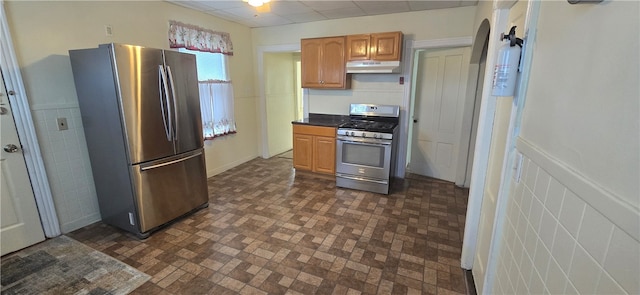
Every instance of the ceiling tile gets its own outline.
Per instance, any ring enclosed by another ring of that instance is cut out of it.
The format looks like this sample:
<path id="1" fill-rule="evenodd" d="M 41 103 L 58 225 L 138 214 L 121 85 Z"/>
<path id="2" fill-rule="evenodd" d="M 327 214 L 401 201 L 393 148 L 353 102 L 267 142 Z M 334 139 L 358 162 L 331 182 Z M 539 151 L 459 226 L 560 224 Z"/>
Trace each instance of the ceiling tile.
<path id="1" fill-rule="evenodd" d="M 264 15 L 259 15 L 256 17 L 254 17 L 252 21 L 262 27 L 267 26 L 273 26 L 289 24 L 294 23 L 291 21 L 276 15 L 270 14 L 262 14 Z"/>
<path id="2" fill-rule="evenodd" d="M 403 12 L 477 5 L 479 0 L 413 0 L 409 1 L 401 0 L 359 0 L 355 1 L 341 0 L 272 0 L 266 8 L 268 12 L 260 12 L 260 10 L 250 6 L 242 0 L 163 0 L 171 3 L 210 14 L 251 27 L 271 26 L 289 23 L 300 23 L 331 19 L 335 19 L 371 15 L 376 15 Z"/>
<path id="3" fill-rule="evenodd" d="M 437 0 L 435 1 L 408 1 L 410 7 L 412 11 L 425 10 L 438 9 L 458 7 L 461 1 L 457 0 Z"/>
<path id="4" fill-rule="evenodd" d="M 241 21 L 245 20 L 242 17 L 228 13 L 222 10 L 217 10 L 213 11 L 208 11 L 205 13 L 219 17 L 223 19 L 240 23 L 245 24 Z"/>
<path id="5" fill-rule="evenodd" d="M 405 1 L 356 1 L 355 4 L 359 7 L 366 13 L 370 15 L 405 12 L 410 11 L 409 4 Z"/>
<path id="6" fill-rule="evenodd" d="M 209 9 L 208 7 L 204 5 L 197 1 L 176 1 L 168 0 L 168 2 L 181 6 L 192 9 L 196 10 L 205 11 Z"/>
<path id="7" fill-rule="evenodd" d="M 325 20 L 328 18 L 316 12 L 307 12 L 309 13 L 294 14 L 283 16 L 286 18 L 296 23 L 311 22 L 316 21 Z"/>
<path id="8" fill-rule="evenodd" d="M 325 0 L 323 1 L 300 1 L 305 5 L 317 11 L 321 11 L 334 10 L 343 9 L 358 8 L 352 1 L 339 1 Z"/>
<path id="9" fill-rule="evenodd" d="M 248 6 L 243 6 L 235 8 L 220 10 L 226 13 L 242 17 L 243 18 L 250 18 L 258 14 L 258 13 L 255 7 L 250 6 L 246 5 Z"/>
<path id="10" fill-rule="evenodd" d="M 235 8 L 240 7 L 244 5 L 249 5 L 240 1 L 187 1 L 190 2 L 197 2 L 204 6 L 209 8 L 209 10 L 221 10 Z"/>
<path id="11" fill-rule="evenodd" d="M 274 13 L 278 15 L 284 16 L 294 14 L 298 14 L 310 12 L 314 12 L 312 8 L 303 4 L 299 2 L 293 1 L 270 1 L 271 8 Z"/>
<path id="12" fill-rule="evenodd" d="M 354 8 L 347 8 L 331 10 L 324 11 L 320 11 L 321 14 L 330 19 L 335 19 L 353 17 L 364 16 L 366 15 L 364 11 L 357 7 L 352 7 Z"/>

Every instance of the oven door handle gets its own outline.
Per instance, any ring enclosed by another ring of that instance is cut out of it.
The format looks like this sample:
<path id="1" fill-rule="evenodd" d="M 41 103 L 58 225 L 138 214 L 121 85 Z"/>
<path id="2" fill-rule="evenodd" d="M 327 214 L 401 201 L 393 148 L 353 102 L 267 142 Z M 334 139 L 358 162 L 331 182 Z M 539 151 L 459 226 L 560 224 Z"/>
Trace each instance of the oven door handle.
<path id="1" fill-rule="evenodd" d="M 377 140 L 373 141 L 370 139 L 366 139 L 348 138 L 338 137 L 337 140 L 342 142 L 345 143 L 349 143 L 363 145 L 372 145 L 387 146 L 392 144 L 392 142 L 390 141 L 379 141 Z"/>

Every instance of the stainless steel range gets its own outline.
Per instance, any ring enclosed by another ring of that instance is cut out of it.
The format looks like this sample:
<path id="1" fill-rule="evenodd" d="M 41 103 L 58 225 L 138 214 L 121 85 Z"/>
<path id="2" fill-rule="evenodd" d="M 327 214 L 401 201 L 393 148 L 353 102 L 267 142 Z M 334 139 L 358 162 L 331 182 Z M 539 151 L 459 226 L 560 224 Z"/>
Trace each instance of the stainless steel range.
<path id="1" fill-rule="evenodd" d="M 385 194 L 389 194 L 390 178 L 394 174 L 396 155 L 395 157 L 396 144 L 398 136 L 399 106 L 363 104 L 350 104 L 350 121 L 339 126 L 337 133 L 336 171 L 336 186 L 362 190 Z"/>

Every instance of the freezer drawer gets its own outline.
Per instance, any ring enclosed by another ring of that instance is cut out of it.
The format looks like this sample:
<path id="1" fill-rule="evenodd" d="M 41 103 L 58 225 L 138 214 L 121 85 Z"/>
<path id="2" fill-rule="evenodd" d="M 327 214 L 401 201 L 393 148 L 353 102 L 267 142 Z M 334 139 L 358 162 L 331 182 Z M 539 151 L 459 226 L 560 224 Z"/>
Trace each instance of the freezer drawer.
<path id="1" fill-rule="evenodd" d="M 208 193 L 206 181 L 206 171 L 203 150 L 199 149 L 193 152 L 186 153 L 152 162 L 132 166 L 132 171 L 140 232 L 144 233 L 168 222 L 208 202 Z"/>

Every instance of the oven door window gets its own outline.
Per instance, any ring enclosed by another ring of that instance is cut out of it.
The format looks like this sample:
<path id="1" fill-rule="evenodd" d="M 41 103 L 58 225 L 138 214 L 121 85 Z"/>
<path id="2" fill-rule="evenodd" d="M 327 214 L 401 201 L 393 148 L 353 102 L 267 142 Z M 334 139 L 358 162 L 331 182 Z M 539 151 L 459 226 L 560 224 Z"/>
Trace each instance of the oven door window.
<path id="1" fill-rule="evenodd" d="M 342 162 L 348 164 L 360 165 L 364 166 L 380 168 L 385 168 L 385 146 L 348 143 L 345 142 L 342 146 Z"/>

